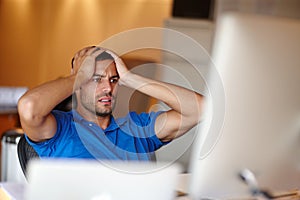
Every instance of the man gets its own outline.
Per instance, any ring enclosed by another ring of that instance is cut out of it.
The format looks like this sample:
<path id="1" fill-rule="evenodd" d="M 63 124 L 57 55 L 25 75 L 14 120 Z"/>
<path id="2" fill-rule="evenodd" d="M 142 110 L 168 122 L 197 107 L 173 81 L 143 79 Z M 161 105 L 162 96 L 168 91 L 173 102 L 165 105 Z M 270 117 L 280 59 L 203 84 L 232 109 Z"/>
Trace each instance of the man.
<path id="1" fill-rule="evenodd" d="M 149 79 L 131 72 L 117 55 L 109 50 L 92 46 L 83 49 L 76 53 L 72 61 L 72 71 L 70 76 L 47 82 L 30 90 L 21 97 L 18 104 L 18 109 L 22 126 L 26 135 L 27 140 L 41 157 L 89 158 L 96 159 L 121 160 L 151 160 L 154 151 L 170 141 L 182 135 L 196 125 L 199 121 L 203 99 L 202 95 L 181 87 Z M 118 84 L 134 89 L 166 103 L 171 109 L 167 111 L 144 113 L 138 114 L 130 111 L 126 117 L 116 119 L 112 116 L 117 94 Z M 72 111 L 66 112 L 53 110 L 57 105 L 71 94 L 76 96 L 76 106 Z"/>

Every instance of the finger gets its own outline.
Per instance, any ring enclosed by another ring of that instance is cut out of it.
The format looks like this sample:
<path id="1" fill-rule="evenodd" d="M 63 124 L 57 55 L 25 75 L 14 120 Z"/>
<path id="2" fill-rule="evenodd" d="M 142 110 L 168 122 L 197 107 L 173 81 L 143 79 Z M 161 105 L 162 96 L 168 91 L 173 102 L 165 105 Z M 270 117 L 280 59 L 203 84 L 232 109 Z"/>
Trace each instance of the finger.
<path id="1" fill-rule="evenodd" d="M 82 64 L 87 65 L 85 66 L 90 65 L 95 65 L 95 60 L 97 56 L 103 53 L 106 49 L 103 48 L 98 46 L 94 46 L 94 47 L 87 50 L 85 54 L 85 56 L 82 62 Z"/>
<path id="2" fill-rule="evenodd" d="M 92 50 L 91 50 L 89 55 L 94 56 L 92 57 L 96 57 L 105 51 L 106 51 L 106 49 L 102 47 L 97 46 Z"/>
<path id="3" fill-rule="evenodd" d="M 94 46 L 89 47 L 85 48 L 79 52 L 79 56 L 85 56 L 87 53 L 88 52 L 92 49 L 94 49 Z"/>
<path id="4" fill-rule="evenodd" d="M 81 54 L 81 55 L 78 59 L 78 63 L 80 63 L 80 64 L 85 60 L 88 58 L 89 60 L 91 59 L 95 59 L 96 56 L 103 52 L 104 51 L 99 48 L 95 46 L 92 46 L 94 47 L 84 49 Z"/>
<path id="5" fill-rule="evenodd" d="M 95 45 L 94 51 L 93 49 L 92 54 L 100 50 L 103 51 L 108 50 L 102 47 L 96 46 Z"/>
<path id="6" fill-rule="evenodd" d="M 84 65 L 84 68 L 92 68 L 90 67 L 94 68 L 95 64 L 95 59 L 91 58 L 93 57 L 87 56 L 83 61 L 81 64 L 80 70 Z"/>
<path id="7" fill-rule="evenodd" d="M 90 50 L 95 48 L 95 46 L 90 46 L 85 48 L 84 48 L 78 52 L 76 54 L 74 57 L 76 59 L 80 57 L 82 57 L 86 55 L 89 51 L 92 51 Z"/>
<path id="8" fill-rule="evenodd" d="M 73 66 L 77 64 L 82 62 L 83 58 L 85 58 L 89 51 L 92 51 L 90 50 L 96 47 L 94 46 L 90 46 L 88 47 L 87 47 L 83 49 L 76 53 L 72 60 L 73 60 L 72 62 Z"/>

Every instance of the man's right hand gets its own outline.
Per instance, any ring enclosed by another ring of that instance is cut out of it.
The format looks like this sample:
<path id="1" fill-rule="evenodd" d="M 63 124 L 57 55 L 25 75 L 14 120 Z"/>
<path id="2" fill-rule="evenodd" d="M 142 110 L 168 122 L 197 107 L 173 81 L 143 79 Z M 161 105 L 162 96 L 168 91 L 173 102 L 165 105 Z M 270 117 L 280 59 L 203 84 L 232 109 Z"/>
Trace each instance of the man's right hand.
<path id="1" fill-rule="evenodd" d="M 84 84 L 89 81 L 94 74 L 95 70 L 95 63 L 96 57 L 105 51 L 106 50 L 100 47 L 87 47 L 79 52 L 74 56 L 73 67 L 71 74 L 76 75 L 76 80 L 74 84 L 74 91 L 78 89 L 82 84 Z"/>

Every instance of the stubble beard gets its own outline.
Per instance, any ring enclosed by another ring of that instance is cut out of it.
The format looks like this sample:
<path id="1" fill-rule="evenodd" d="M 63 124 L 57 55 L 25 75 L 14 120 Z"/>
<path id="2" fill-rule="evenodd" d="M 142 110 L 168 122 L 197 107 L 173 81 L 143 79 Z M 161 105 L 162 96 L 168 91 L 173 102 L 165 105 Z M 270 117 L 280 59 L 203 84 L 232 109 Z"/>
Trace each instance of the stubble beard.
<path id="1" fill-rule="evenodd" d="M 106 111 L 99 109 L 96 108 L 98 107 L 95 107 L 94 114 L 99 117 L 106 117 L 111 115 L 112 114 L 112 110 L 114 109 L 111 108 L 107 109 Z"/>
<path id="2" fill-rule="evenodd" d="M 88 101 L 86 101 L 85 97 L 81 96 L 81 103 L 84 108 L 95 115 L 99 117 L 106 117 L 111 115 L 113 110 L 114 110 L 115 104 L 115 99 L 113 96 L 112 99 L 111 105 L 103 108 L 97 106 L 97 101 L 95 100 L 94 102 Z"/>

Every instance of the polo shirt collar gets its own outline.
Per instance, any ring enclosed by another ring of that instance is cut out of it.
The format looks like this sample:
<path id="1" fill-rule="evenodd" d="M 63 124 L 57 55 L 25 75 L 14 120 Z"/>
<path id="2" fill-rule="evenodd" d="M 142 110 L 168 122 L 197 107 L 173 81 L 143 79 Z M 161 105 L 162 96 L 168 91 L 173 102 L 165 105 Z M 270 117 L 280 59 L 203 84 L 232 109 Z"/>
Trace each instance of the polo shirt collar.
<path id="1" fill-rule="evenodd" d="M 110 117 L 110 122 L 109 126 L 104 130 L 107 131 L 112 131 L 119 128 L 121 126 L 125 123 L 127 122 L 123 119 L 122 118 L 120 119 L 115 120 L 115 119 L 112 114 Z M 88 121 L 81 116 L 77 111 L 73 109 L 72 112 L 74 121 L 78 123 L 86 124 L 87 123 L 92 123 Z"/>

